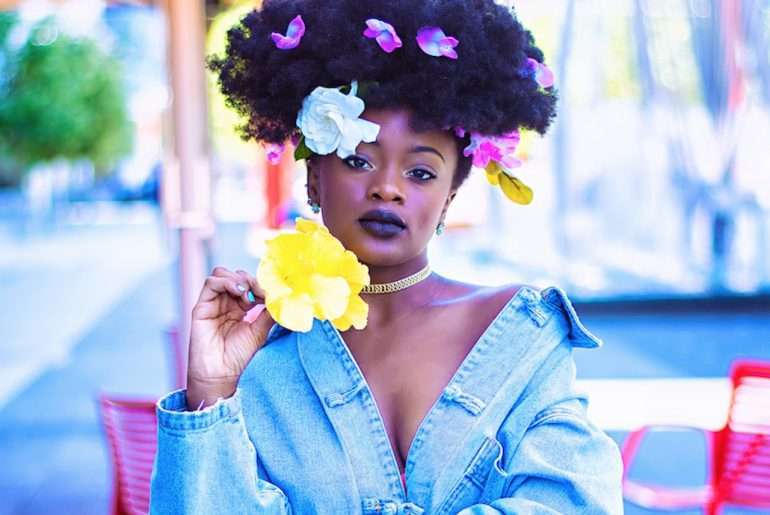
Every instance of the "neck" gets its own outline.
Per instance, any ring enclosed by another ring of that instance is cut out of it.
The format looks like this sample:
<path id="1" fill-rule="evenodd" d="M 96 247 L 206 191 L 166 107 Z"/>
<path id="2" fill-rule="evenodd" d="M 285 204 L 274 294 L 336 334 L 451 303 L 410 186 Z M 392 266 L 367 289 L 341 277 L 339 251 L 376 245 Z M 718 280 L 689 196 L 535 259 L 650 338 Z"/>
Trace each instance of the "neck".
<path id="1" fill-rule="evenodd" d="M 405 312 L 428 303 L 436 296 L 439 280 L 435 274 L 431 274 L 428 278 L 403 290 L 386 294 L 362 294 L 362 298 L 369 306 L 369 326 L 376 327 L 384 325 L 400 316 Z M 369 265 L 370 283 L 375 284 L 392 282 L 409 276 L 421 270 L 428 264 L 427 256 L 422 255 L 417 258 L 395 266 L 375 266 Z"/>
<path id="2" fill-rule="evenodd" d="M 373 284 L 379 284 L 393 282 L 405 278 L 422 270 L 428 263 L 427 257 L 424 253 L 415 258 L 404 263 L 396 265 L 384 265 L 386 266 L 367 265 L 369 270 L 370 282 Z"/>

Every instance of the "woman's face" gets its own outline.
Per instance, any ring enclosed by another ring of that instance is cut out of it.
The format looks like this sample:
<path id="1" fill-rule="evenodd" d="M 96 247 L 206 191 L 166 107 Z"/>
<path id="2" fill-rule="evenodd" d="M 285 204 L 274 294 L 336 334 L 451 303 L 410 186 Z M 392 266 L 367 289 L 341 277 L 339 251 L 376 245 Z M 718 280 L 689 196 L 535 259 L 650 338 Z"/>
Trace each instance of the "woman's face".
<path id="1" fill-rule="evenodd" d="M 409 127 L 410 111 L 401 109 L 365 110 L 362 117 L 381 126 L 375 143 L 360 143 L 355 154 L 343 160 L 334 155 L 316 156 L 309 165 L 308 189 L 311 199 L 321 205 L 323 222 L 335 236 L 364 263 L 375 266 L 390 266 L 404 263 L 424 252 L 455 193 L 452 182 L 458 159 L 456 143 L 451 135 L 444 131 L 415 132 Z"/>

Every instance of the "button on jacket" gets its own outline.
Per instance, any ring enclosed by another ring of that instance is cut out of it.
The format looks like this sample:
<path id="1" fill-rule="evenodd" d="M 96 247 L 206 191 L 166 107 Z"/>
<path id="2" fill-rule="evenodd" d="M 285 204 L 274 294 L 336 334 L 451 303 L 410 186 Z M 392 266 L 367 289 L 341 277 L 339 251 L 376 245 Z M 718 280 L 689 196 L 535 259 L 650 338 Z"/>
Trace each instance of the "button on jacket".
<path id="1" fill-rule="evenodd" d="M 602 343 L 582 325 L 565 293 L 557 286 L 538 291 L 522 285 L 479 338 L 419 426 L 406 458 L 406 490 L 380 414 L 362 372 L 335 327 L 327 321 L 315 321 L 309 333 L 296 333 L 274 325 L 265 346 L 257 352 L 242 375 L 234 395 L 200 411 L 186 411 L 185 390 L 174 391 L 158 401 L 158 444 L 151 484 L 151 514 L 159 514 L 462 514 L 622 514 L 621 461 L 617 445 L 586 418 L 587 397 L 576 389 L 572 347 L 595 348 Z"/>

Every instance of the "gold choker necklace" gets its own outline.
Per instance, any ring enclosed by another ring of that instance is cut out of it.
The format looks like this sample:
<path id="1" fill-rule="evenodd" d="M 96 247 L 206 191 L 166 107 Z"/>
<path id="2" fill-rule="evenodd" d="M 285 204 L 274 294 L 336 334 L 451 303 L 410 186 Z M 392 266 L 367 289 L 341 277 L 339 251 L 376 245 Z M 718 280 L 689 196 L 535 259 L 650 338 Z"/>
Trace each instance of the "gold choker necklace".
<path id="1" fill-rule="evenodd" d="M 391 293 L 402 290 L 420 282 L 427 278 L 431 274 L 430 266 L 426 265 L 424 268 L 416 273 L 404 278 L 393 282 L 385 283 L 371 284 L 363 286 L 361 293 L 370 294 L 382 294 Z"/>

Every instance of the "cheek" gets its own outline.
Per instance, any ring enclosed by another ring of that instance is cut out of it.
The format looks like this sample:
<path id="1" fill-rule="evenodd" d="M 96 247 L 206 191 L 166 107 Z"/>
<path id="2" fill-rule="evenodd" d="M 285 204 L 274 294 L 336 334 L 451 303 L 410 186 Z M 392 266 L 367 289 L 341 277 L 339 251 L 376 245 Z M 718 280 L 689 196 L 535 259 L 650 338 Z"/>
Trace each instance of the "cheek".
<path id="1" fill-rule="evenodd" d="M 420 198 L 418 203 L 412 204 L 416 207 L 414 219 L 419 225 L 417 231 L 421 234 L 431 235 L 440 220 L 444 205 L 448 196 L 449 187 L 443 188 L 445 187 L 432 189 L 430 192 L 424 192 Z"/>

